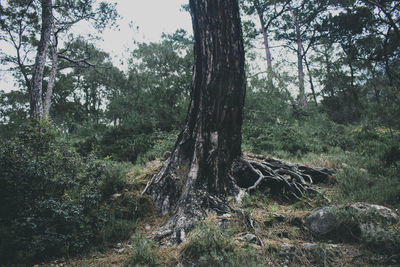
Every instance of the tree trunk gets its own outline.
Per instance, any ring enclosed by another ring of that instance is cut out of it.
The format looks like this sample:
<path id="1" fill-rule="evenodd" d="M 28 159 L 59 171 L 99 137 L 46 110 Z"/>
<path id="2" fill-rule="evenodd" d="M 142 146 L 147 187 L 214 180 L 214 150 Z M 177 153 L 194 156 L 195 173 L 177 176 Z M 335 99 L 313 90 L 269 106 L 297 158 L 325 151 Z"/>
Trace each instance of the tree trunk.
<path id="1" fill-rule="evenodd" d="M 203 208 L 221 208 L 219 197 L 223 197 L 232 192 L 232 182 L 228 175 L 234 160 L 240 159 L 241 153 L 241 131 L 245 91 L 244 52 L 238 4 L 237 0 L 190 0 L 195 45 L 194 49 L 195 59 L 192 88 L 191 100 L 185 126 L 179 137 L 171 157 L 162 170 L 151 182 L 148 186 L 148 191 L 164 215 L 170 210 L 178 214 L 170 224 L 175 224 L 172 230 L 176 234 L 175 238 L 184 241 L 184 232 L 194 222 L 188 219 L 201 217 Z"/>
<path id="2" fill-rule="evenodd" d="M 264 158 L 259 161 L 242 158 L 241 149 L 241 131 L 245 91 L 244 51 L 238 4 L 238 0 L 190 0 L 190 5 L 195 43 L 194 49 L 195 61 L 193 76 L 191 98 L 185 126 L 178 138 L 171 156 L 165 163 L 160 172 L 150 180 L 143 192 L 150 195 L 163 215 L 170 213 L 170 218 L 163 226 L 153 232 L 153 237 L 159 239 L 168 236 L 179 242 L 185 242 L 185 232 L 209 210 L 219 213 L 226 213 L 233 210 L 229 205 L 226 197 L 230 195 L 236 197 L 241 196 L 243 191 L 251 192 L 263 186 L 272 186 L 272 192 L 300 197 L 304 191 L 311 190 L 305 182 L 311 179 L 308 173 L 299 173 L 297 167 L 286 165 L 280 161 L 270 162 Z"/>
<path id="3" fill-rule="evenodd" d="M 43 115 L 42 92 L 42 85 L 44 68 L 45 66 L 48 48 L 50 41 L 53 21 L 52 6 L 52 0 L 42 0 L 42 17 L 41 36 L 38 47 L 34 68 L 32 79 L 32 85 L 30 89 L 30 112 L 32 117 L 41 119 Z"/>
<path id="4" fill-rule="evenodd" d="M 314 101 L 316 106 L 318 106 L 317 99 L 316 95 L 315 88 L 312 75 L 311 72 L 310 66 L 309 66 L 307 58 L 305 54 L 304 55 L 304 63 L 305 63 L 309 78 L 310 85 Z"/>
<path id="5" fill-rule="evenodd" d="M 272 67 L 272 59 L 269 45 L 268 30 L 265 25 L 265 23 L 263 13 L 261 9 L 259 8 L 257 8 L 257 12 L 261 26 L 262 33 L 263 35 L 264 45 L 266 56 L 267 64 L 267 68 L 269 79 L 271 79 Z"/>
<path id="6" fill-rule="evenodd" d="M 297 46 L 297 53 L 298 69 L 299 89 L 299 103 L 301 107 L 303 107 L 307 104 L 305 95 L 304 74 L 302 56 L 302 43 L 301 36 L 300 27 L 295 14 L 292 8 L 290 7 L 289 6 L 289 11 L 292 17 L 293 21 L 295 25 L 296 38 Z"/>
<path id="7" fill-rule="evenodd" d="M 55 83 L 56 76 L 58 68 L 58 61 L 57 48 L 58 44 L 57 35 L 55 28 L 55 25 L 53 25 L 53 42 L 51 48 L 52 61 L 52 65 L 49 79 L 46 92 L 44 108 L 44 116 L 45 118 L 49 118 L 49 114 L 51 105 L 51 100 Z"/>

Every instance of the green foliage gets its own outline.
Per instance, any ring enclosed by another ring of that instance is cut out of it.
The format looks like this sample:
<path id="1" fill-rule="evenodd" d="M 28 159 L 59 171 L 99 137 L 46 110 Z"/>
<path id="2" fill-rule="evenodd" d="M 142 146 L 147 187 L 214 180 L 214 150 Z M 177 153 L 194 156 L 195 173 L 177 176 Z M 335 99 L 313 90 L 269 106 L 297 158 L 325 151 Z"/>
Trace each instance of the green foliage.
<path id="1" fill-rule="evenodd" d="M 158 245 L 153 241 L 144 237 L 138 232 L 132 236 L 130 243 L 132 247 L 132 255 L 130 261 L 129 266 L 158 266 L 160 261 L 159 257 L 157 255 Z"/>
<path id="2" fill-rule="evenodd" d="M 243 129 L 244 140 L 243 141 L 245 149 L 257 153 L 263 153 L 285 158 L 294 158 L 299 159 L 310 153 L 318 154 L 329 152 L 335 148 L 339 148 L 345 151 L 354 146 L 354 140 L 350 135 L 351 128 L 335 123 L 328 119 L 325 113 L 318 109 L 309 107 L 303 110 L 302 117 L 295 119 L 289 116 L 285 119 L 273 122 L 260 122 L 260 124 L 253 120 L 245 121 L 245 125 Z"/>
<path id="3" fill-rule="evenodd" d="M 204 222 L 204 221 L 197 224 L 194 230 L 190 234 L 190 239 L 183 251 L 184 260 L 190 263 L 200 266 L 263 266 L 261 260 L 257 258 L 255 251 L 250 247 L 245 248 L 239 247 L 233 242 L 233 233 L 228 229 L 222 229 L 214 222 Z"/>
<path id="4" fill-rule="evenodd" d="M 163 132 L 159 132 L 155 134 L 154 139 L 154 144 L 147 152 L 139 156 L 139 163 L 145 163 L 149 161 L 153 160 L 157 158 L 161 159 L 165 158 L 166 151 L 167 152 L 172 152 L 178 135 L 178 131 L 173 131 L 169 133 Z"/>
<path id="5" fill-rule="evenodd" d="M 270 194 L 268 190 L 266 190 L 263 192 L 262 192 L 258 190 L 251 194 L 245 194 L 245 195 L 242 200 L 242 204 L 241 207 L 243 208 L 262 207 L 267 207 L 269 203 Z"/>
<path id="6" fill-rule="evenodd" d="M 99 174 L 101 182 L 100 181 L 99 188 L 102 196 L 107 197 L 113 194 L 122 190 L 125 185 L 125 177 L 127 172 L 132 168 L 132 164 L 123 162 L 103 161 L 97 161 L 96 164 L 101 164 L 103 173 Z"/>
<path id="7" fill-rule="evenodd" d="M 58 131 L 46 122 L 35 123 L 11 140 L 3 140 L 1 144 L 0 159 L 0 261 L 4 263 L 16 261 L 20 263 L 27 262 L 36 262 L 50 256 L 74 254 L 80 252 L 101 241 L 111 224 L 120 231 L 133 227 L 122 215 L 115 216 L 108 209 L 103 207 L 101 200 L 122 188 L 122 178 L 126 170 L 131 165 L 96 160 L 92 157 L 83 158 L 72 149 L 70 144 L 58 135 Z M 132 209 L 131 214 L 132 218 L 135 214 Z"/>
<path id="8" fill-rule="evenodd" d="M 387 129 L 377 129 L 363 128 L 354 132 L 353 134 L 356 145 L 355 152 L 351 154 L 351 158 L 346 165 L 337 176 L 338 184 L 340 191 L 340 196 L 343 198 L 356 201 L 364 201 L 382 204 L 398 206 L 400 198 L 400 182 L 398 178 L 400 173 L 399 169 L 400 161 L 398 146 L 400 139 L 400 134 L 391 132 Z"/>

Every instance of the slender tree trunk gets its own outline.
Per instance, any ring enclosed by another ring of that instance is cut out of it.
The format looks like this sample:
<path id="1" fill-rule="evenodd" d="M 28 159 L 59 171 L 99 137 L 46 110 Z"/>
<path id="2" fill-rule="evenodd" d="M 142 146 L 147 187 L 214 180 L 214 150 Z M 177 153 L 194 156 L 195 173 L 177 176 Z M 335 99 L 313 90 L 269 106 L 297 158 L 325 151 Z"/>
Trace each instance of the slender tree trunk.
<path id="1" fill-rule="evenodd" d="M 302 44 L 300 28 L 298 21 L 294 12 L 292 8 L 289 5 L 289 11 L 292 17 L 293 21 L 295 25 L 296 38 L 297 46 L 298 76 L 299 82 L 299 102 L 301 107 L 303 107 L 307 105 L 305 94 L 304 73 L 303 67 L 302 52 Z"/>
<path id="2" fill-rule="evenodd" d="M 48 83 L 46 92 L 44 108 L 44 116 L 45 118 L 49 118 L 49 114 L 51 105 L 51 101 L 53 93 L 53 90 L 55 83 L 56 76 L 58 68 L 58 62 L 57 47 L 58 45 L 57 34 L 55 30 L 55 26 L 53 23 L 53 42 L 51 48 L 52 62 L 52 66 Z"/>
<path id="3" fill-rule="evenodd" d="M 266 53 L 267 67 L 269 77 L 272 72 L 272 59 L 269 44 L 268 29 L 266 29 L 265 24 L 263 13 L 261 9 L 259 8 L 257 8 L 257 12 L 259 19 L 263 36 L 265 52 Z M 271 78 L 270 76 L 269 79 Z"/>
<path id="4" fill-rule="evenodd" d="M 309 78 L 310 85 L 314 101 L 316 106 L 318 106 L 316 95 L 315 89 L 313 81 L 313 76 L 312 78 L 311 72 L 306 55 L 304 55 L 304 62 L 306 66 L 307 71 Z"/>
<path id="5" fill-rule="evenodd" d="M 44 68 L 45 66 L 48 48 L 50 41 L 53 21 L 52 6 L 52 0 L 42 0 L 42 17 L 41 36 L 38 47 L 34 68 L 32 79 L 32 84 L 30 92 L 30 112 L 32 117 L 41 119 L 43 115 L 42 92 L 42 85 Z"/>

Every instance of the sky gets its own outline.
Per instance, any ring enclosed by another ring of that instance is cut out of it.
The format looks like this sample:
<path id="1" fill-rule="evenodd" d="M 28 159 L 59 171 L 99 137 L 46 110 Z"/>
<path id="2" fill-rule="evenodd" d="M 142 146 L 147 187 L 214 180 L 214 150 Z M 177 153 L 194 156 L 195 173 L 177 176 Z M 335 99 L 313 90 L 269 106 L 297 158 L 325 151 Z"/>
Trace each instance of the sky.
<path id="1" fill-rule="evenodd" d="M 125 58 L 127 49 L 132 50 L 134 41 L 139 42 L 150 42 L 159 40 L 163 32 L 168 33 L 172 33 L 181 28 L 185 29 L 188 33 L 192 33 L 191 19 L 190 14 L 181 8 L 182 4 L 186 4 L 189 0 L 123 0 L 113 1 L 109 0 L 108 2 L 117 3 L 117 10 L 121 17 L 119 24 L 119 30 L 106 30 L 103 35 L 104 41 L 99 43 L 98 47 L 119 58 Z M 128 26 L 132 23 L 133 27 Z"/>
<path id="2" fill-rule="evenodd" d="M 106 29 L 102 35 L 102 40 L 96 42 L 97 47 L 107 52 L 112 56 L 114 65 L 123 68 L 123 65 L 119 65 L 120 61 L 126 59 L 128 55 L 128 50 L 132 51 L 134 47 L 134 42 L 151 42 L 160 40 L 162 32 L 171 33 L 180 28 L 185 29 L 188 33 L 192 34 L 191 15 L 180 7 L 188 2 L 188 0 L 119 0 L 115 1 L 109 0 L 102 0 L 111 3 L 117 3 L 117 11 L 121 17 L 118 21 L 118 30 Z M 13 77 L 2 70 L 0 77 L 0 90 L 8 91 L 15 89 Z M 73 29 L 74 33 L 79 33 L 83 35 L 92 33 L 92 28 L 82 23 Z M 2 65 L 1 69 L 6 68 Z M 129 27 L 130 23 L 133 27 Z"/>

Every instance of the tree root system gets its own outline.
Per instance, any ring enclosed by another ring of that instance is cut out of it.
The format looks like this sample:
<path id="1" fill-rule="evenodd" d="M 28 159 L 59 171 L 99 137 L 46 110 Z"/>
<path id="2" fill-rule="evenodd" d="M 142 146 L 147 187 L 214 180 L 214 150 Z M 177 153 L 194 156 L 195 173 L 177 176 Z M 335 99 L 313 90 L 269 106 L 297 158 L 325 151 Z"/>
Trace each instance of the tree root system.
<path id="1" fill-rule="evenodd" d="M 260 155 L 246 154 L 234 161 L 228 175 L 225 194 L 213 192 L 207 188 L 207 184 L 198 182 L 189 164 L 177 164 L 173 157 L 167 160 L 160 172 L 152 178 L 143 191 L 152 197 L 163 215 L 169 214 L 170 218 L 165 224 L 153 232 L 152 237 L 158 240 L 169 237 L 179 242 L 185 242 L 185 232 L 193 227 L 195 222 L 202 218 L 209 210 L 219 214 L 238 212 L 242 213 L 240 209 L 232 207 L 229 202 L 231 196 L 238 204 L 245 193 L 251 194 L 258 190 L 263 191 L 268 189 L 271 195 L 288 200 L 294 200 L 306 198 L 308 194 L 321 194 L 311 186 L 315 183 L 328 183 L 335 170 L 294 164 Z"/>

